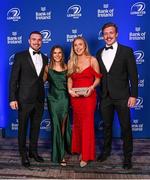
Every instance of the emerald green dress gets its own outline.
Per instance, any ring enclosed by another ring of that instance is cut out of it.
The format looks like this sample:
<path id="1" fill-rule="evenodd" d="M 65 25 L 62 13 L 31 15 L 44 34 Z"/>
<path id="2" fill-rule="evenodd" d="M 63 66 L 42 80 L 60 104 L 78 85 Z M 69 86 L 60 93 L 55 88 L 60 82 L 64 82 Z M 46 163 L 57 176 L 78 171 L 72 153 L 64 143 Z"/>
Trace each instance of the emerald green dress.
<path id="1" fill-rule="evenodd" d="M 51 156 L 52 162 L 61 162 L 64 157 L 66 151 L 70 153 L 71 151 L 71 129 L 69 117 L 69 98 L 67 90 L 67 70 L 59 72 L 49 68 L 48 73 L 49 90 L 48 97 L 48 107 L 51 119 L 52 129 L 52 154 Z"/>

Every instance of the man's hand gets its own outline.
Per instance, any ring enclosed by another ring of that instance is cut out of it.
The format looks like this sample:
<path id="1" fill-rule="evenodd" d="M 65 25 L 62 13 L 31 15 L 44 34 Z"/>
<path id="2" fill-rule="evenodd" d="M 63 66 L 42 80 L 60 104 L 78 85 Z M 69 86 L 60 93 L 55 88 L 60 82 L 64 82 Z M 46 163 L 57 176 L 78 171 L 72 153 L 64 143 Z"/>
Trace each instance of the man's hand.
<path id="1" fill-rule="evenodd" d="M 134 97 L 129 97 L 128 102 L 128 106 L 129 108 L 133 107 L 136 103 L 136 98 Z"/>
<path id="2" fill-rule="evenodd" d="M 10 104 L 11 109 L 16 110 L 18 110 L 18 102 L 16 101 L 11 101 Z"/>

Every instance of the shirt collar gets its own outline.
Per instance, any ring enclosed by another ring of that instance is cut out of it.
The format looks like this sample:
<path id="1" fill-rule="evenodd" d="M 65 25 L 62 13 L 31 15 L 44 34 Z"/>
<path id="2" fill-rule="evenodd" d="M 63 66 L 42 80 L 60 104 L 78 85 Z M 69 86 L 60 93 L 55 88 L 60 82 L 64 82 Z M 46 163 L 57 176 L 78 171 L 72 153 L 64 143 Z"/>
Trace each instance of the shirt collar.
<path id="1" fill-rule="evenodd" d="M 111 46 L 114 48 L 117 48 L 118 44 L 118 42 L 114 42 Z M 109 47 L 111 45 L 107 45 L 106 43 L 106 47 Z"/>
<path id="2" fill-rule="evenodd" d="M 33 55 L 33 51 L 35 51 L 33 48 L 29 47 L 29 52 L 32 56 Z"/>

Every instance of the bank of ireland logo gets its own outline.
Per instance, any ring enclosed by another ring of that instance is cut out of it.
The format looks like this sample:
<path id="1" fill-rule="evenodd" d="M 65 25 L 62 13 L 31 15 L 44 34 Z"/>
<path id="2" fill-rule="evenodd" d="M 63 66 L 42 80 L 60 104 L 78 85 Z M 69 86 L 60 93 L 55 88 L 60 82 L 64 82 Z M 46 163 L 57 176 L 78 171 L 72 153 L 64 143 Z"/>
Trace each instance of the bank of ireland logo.
<path id="1" fill-rule="evenodd" d="M 114 8 L 111 8 L 110 10 L 109 5 L 110 4 L 106 3 L 104 5 L 103 3 L 103 8 L 102 9 L 98 9 L 97 12 L 97 17 L 100 18 L 113 17 L 114 15 Z"/>
<path id="2" fill-rule="evenodd" d="M 140 77 L 139 73 L 138 75 L 138 87 L 139 87 L 143 88 L 144 86 L 144 79 Z"/>
<path id="3" fill-rule="evenodd" d="M 51 40 L 51 32 L 48 30 L 42 30 L 40 33 L 42 34 L 43 40 L 42 38 L 43 43 L 49 43 Z"/>
<path id="4" fill-rule="evenodd" d="M 14 58 L 15 54 L 12 54 L 9 58 L 9 65 L 12 66 L 14 62 Z"/>
<path id="5" fill-rule="evenodd" d="M 129 40 L 139 41 L 147 39 L 146 38 L 146 36 L 147 32 L 143 32 L 141 31 L 141 27 L 140 26 L 136 26 L 135 29 L 135 31 L 133 32 L 129 32 Z"/>
<path id="6" fill-rule="evenodd" d="M 67 17 L 71 17 L 77 19 L 82 16 L 81 11 L 81 6 L 79 5 L 74 5 L 70 6 L 67 10 Z"/>
<path id="7" fill-rule="evenodd" d="M 51 19 L 51 11 L 46 11 L 46 7 L 41 7 L 40 11 L 37 11 L 36 10 L 35 15 L 36 20 L 47 20 Z"/>
<path id="8" fill-rule="evenodd" d="M 135 107 L 134 105 L 135 110 L 139 110 L 143 109 L 143 98 L 142 97 L 138 97 L 136 100 L 136 102 Z"/>
<path id="9" fill-rule="evenodd" d="M 76 29 L 72 29 L 71 31 L 71 34 L 66 34 L 66 42 L 72 42 L 74 39 L 75 38 L 79 36 L 80 37 L 84 36 L 82 34 L 82 32 L 80 33 L 79 34 L 78 29 L 74 28 Z"/>
<path id="10" fill-rule="evenodd" d="M 7 13 L 7 20 L 17 21 L 21 19 L 20 13 L 20 9 L 18 8 L 11 8 Z"/>
<path id="11" fill-rule="evenodd" d="M 11 124 L 11 130 L 14 131 L 18 130 L 18 119 L 16 119 L 14 123 L 13 121 Z"/>
<path id="12" fill-rule="evenodd" d="M 134 51 L 134 55 L 136 59 L 136 64 L 142 64 L 144 61 L 144 52 L 141 50 L 136 50 L 138 51 Z"/>
<path id="13" fill-rule="evenodd" d="M 145 3 L 143 2 L 138 2 L 134 4 L 133 4 L 131 8 L 130 13 L 132 15 L 142 16 L 147 13 L 144 11 L 145 7 Z"/>
<path id="14" fill-rule="evenodd" d="M 7 44 L 22 44 L 22 35 L 18 36 L 18 33 L 16 31 L 11 33 L 13 34 L 9 36 L 7 36 Z"/>
<path id="15" fill-rule="evenodd" d="M 48 131 L 50 131 L 51 127 L 50 119 L 43 119 L 40 125 L 40 129 Z"/>
<path id="16" fill-rule="evenodd" d="M 144 124 L 139 122 L 141 121 L 138 119 L 133 119 L 132 127 L 132 131 L 138 132 L 136 131 L 142 132 L 144 127 Z"/>

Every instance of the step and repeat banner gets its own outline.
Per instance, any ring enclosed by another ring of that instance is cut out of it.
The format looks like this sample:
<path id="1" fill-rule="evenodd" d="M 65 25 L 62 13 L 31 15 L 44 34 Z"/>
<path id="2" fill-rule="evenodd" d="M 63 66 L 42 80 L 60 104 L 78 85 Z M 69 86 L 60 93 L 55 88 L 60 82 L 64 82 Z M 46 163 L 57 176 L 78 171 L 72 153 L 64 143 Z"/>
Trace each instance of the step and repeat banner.
<path id="1" fill-rule="evenodd" d="M 138 70 L 139 85 L 139 94 L 136 105 L 135 107 L 131 109 L 132 123 L 132 127 L 134 138 L 150 138 L 150 133 L 149 129 L 150 125 L 150 115 L 149 111 L 150 93 L 150 77 L 149 73 L 150 65 L 150 48 L 149 44 L 150 40 L 149 36 L 150 30 L 149 20 L 150 16 L 149 12 L 150 6 L 150 2 L 147 0 L 124 0 L 120 1 L 116 0 L 49 0 L 14 0 L 6 0 L 0 6 L 1 17 L 0 40 L 1 44 L 0 49 L 1 56 L 0 63 L 0 127 L 5 128 L 6 136 L 9 137 L 17 137 L 18 123 L 17 112 L 10 109 L 8 99 L 8 88 L 10 73 L 14 59 L 14 54 L 17 52 L 28 48 L 28 39 L 30 32 L 36 30 L 41 32 L 43 36 L 42 52 L 49 56 L 51 47 L 54 45 L 58 44 L 63 46 L 65 51 L 66 63 L 68 59 L 72 40 L 77 36 L 83 36 L 87 40 L 91 54 L 95 56 L 98 49 L 104 45 L 101 30 L 103 24 L 110 21 L 116 23 L 119 29 L 119 34 L 118 41 L 123 44 L 133 48 Z M 40 138 L 49 138 L 51 130 L 51 121 L 47 109 L 47 103 L 45 97 L 45 109 L 41 125 L 41 129 Z M 100 101 L 98 99 L 97 110 L 95 114 L 95 130 L 97 136 L 102 136 L 103 128 L 103 122 L 98 111 Z M 114 137 L 120 137 L 120 125 L 116 116 L 114 123 L 113 131 Z M 45 82 L 45 90 L 47 93 L 48 85 Z"/>

